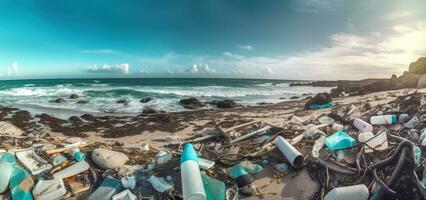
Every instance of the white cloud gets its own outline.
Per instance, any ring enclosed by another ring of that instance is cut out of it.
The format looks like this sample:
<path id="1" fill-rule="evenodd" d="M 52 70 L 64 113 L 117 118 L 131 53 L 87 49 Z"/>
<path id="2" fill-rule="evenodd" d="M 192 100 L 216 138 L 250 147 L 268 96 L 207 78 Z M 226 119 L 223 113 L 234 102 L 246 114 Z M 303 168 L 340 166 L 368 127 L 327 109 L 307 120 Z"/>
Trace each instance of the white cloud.
<path id="1" fill-rule="evenodd" d="M 394 12 L 389 14 L 385 16 L 385 19 L 392 20 L 400 19 L 406 17 L 413 15 L 413 12 L 405 10 L 397 10 L 399 11 L 394 11 Z"/>
<path id="2" fill-rule="evenodd" d="M 324 10 L 328 11 L 332 10 L 342 2 L 342 0 L 293 0 L 294 4 L 293 9 L 300 12 L 306 12 L 317 13 Z"/>
<path id="3" fill-rule="evenodd" d="M 214 68 L 210 68 L 207 64 L 203 64 L 197 65 L 198 64 L 193 64 L 191 68 L 189 70 L 190 73 L 193 74 L 211 74 L 216 73 L 216 70 Z"/>
<path id="4" fill-rule="evenodd" d="M 254 47 L 251 45 L 240 45 L 238 46 L 240 49 L 247 50 L 254 50 Z"/>
<path id="5" fill-rule="evenodd" d="M 112 49 L 89 49 L 87 50 L 83 50 L 79 51 L 82 53 L 93 54 L 109 54 L 118 53 L 120 52 Z"/>
<path id="6" fill-rule="evenodd" d="M 224 56 L 235 59 L 241 59 L 245 57 L 237 54 L 234 54 L 230 52 L 227 51 L 223 53 Z"/>
<path id="7" fill-rule="evenodd" d="M 190 73 L 194 74 L 198 73 L 199 69 L 198 71 L 198 68 L 196 64 L 193 64 L 193 65 L 189 71 L 190 71 Z"/>
<path id="8" fill-rule="evenodd" d="M 15 62 L 13 62 L 11 67 L 9 69 L 8 67 L 7 76 L 15 76 L 20 74 L 20 70 L 19 69 L 18 64 L 15 60 Z"/>
<path id="9" fill-rule="evenodd" d="M 265 75 L 269 76 L 267 75 L 272 75 L 273 73 L 271 68 L 269 67 L 264 67 L 266 68 L 262 69 L 261 74 Z"/>
<path id="10" fill-rule="evenodd" d="M 101 66 L 93 65 L 88 67 L 87 71 L 91 73 L 115 73 L 128 74 L 129 72 L 129 64 L 125 63 L 122 64 L 114 65 L 105 64 Z"/>

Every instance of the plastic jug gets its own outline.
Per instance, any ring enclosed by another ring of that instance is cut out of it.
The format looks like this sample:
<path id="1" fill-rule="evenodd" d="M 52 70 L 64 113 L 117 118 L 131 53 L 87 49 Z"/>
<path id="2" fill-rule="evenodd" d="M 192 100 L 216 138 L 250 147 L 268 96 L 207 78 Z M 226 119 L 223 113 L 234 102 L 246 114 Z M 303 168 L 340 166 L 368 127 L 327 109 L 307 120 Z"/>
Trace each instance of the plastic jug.
<path id="1" fill-rule="evenodd" d="M 357 118 L 353 121 L 354 126 L 362 133 L 365 132 L 372 132 L 373 130 L 373 126 L 366 122 L 361 119 Z"/>
<path id="2" fill-rule="evenodd" d="M 335 188 L 329 192 L 327 194 L 324 199 L 327 200 L 367 200 L 369 196 L 369 192 L 368 188 L 365 185 L 361 184 L 360 185 L 356 185 L 343 187 L 339 187 Z"/>

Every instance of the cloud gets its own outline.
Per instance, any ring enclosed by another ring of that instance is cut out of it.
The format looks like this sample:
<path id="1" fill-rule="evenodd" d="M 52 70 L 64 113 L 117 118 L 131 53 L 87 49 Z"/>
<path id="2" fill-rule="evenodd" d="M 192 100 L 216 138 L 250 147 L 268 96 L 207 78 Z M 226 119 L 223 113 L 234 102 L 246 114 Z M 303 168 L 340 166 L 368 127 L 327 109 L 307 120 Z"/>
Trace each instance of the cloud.
<path id="1" fill-rule="evenodd" d="M 91 54 L 113 54 L 118 53 L 120 52 L 112 49 L 89 49 L 87 50 L 83 50 L 79 51 L 82 53 Z"/>
<path id="2" fill-rule="evenodd" d="M 254 47 L 251 45 L 239 45 L 238 47 L 243 50 L 254 50 Z"/>
<path id="3" fill-rule="evenodd" d="M 197 65 L 198 64 L 193 64 L 191 68 L 189 70 L 190 73 L 193 74 L 211 74 L 216 73 L 216 70 L 212 68 L 210 68 L 207 64 L 203 64 Z"/>
<path id="4" fill-rule="evenodd" d="M 15 76 L 20 74 L 20 70 L 19 69 L 18 64 L 15 60 L 15 62 L 13 62 L 11 67 L 9 69 L 8 67 L 7 76 Z"/>
<path id="5" fill-rule="evenodd" d="M 293 8 L 295 11 L 304 12 L 317 13 L 323 11 L 330 11 L 335 9 L 335 7 L 339 5 L 342 1 L 343 0 L 293 0 L 294 4 Z"/>
<path id="6" fill-rule="evenodd" d="M 405 10 L 397 10 L 399 11 L 394 11 L 394 12 L 389 14 L 385 16 L 385 19 L 390 20 L 394 20 L 403 18 L 413 15 L 413 12 Z"/>
<path id="7" fill-rule="evenodd" d="M 262 69 L 261 74 L 265 75 L 269 76 L 267 75 L 272 75 L 273 73 L 271 68 L 269 67 L 264 67 L 266 68 Z"/>
<path id="8" fill-rule="evenodd" d="M 90 73 L 113 73 L 124 74 L 128 74 L 129 72 L 129 64 L 125 63 L 121 64 L 115 65 L 111 65 L 105 64 L 101 66 L 93 65 L 88 67 L 87 71 Z"/>
<path id="9" fill-rule="evenodd" d="M 190 73 L 194 74 L 198 73 L 199 69 L 198 71 L 198 68 L 196 64 L 193 64 L 193 65 L 189 71 L 190 71 Z"/>
<path id="10" fill-rule="evenodd" d="M 224 56 L 235 59 L 241 59 L 245 57 L 237 54 L 234 54 L 230 52 L 227 51 L 223 53 Z"/>

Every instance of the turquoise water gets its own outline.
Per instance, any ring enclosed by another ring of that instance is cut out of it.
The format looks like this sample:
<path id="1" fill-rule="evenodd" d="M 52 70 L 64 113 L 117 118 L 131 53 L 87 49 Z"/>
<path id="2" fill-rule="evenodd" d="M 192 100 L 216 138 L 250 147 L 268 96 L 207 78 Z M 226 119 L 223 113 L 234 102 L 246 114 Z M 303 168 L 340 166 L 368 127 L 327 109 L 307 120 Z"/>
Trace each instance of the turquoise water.
<path id="1" fill-rule="evenodd" d="M 202 100 L 207 101 L 230 98 L 244 105 L 254 105 L 261 102 L 272 103 L 276 103 L 294 96 L 301 96 L 330 90 L 332 88 L 298 87 L 289 87 L 290 82 L 299 82 L 301 81 L 244 79 L 49 79 L 47 80 L 24 80 L 0 81 L 0 105 L 7 106 L 12 106 L 29 110 L 39 113 L 44 112 L 48 113 L 53 111 L 58 112 L 107 113 L 140 113 L 145 107 L 151 107 L 168 111 L 176 111 L 185 110 L 178 102 L 181 98 L 190 97 L 196 97 Z M 67 99 L 72 94 L 77 94 L 81 96 L 80 100 L 88 100 L 89 104 L 77 104 L 77 100 Z M 144 104 L 139 102 L 141 98 L 152 97 L 153 101 Z M 115 102 L 120 99 L 126 99 L 130 101 L 128 105 L 118 104 Z M 62 104 L 58 104 L 53 102 L 58 97 L 64 98 L 66 102 Z"/>

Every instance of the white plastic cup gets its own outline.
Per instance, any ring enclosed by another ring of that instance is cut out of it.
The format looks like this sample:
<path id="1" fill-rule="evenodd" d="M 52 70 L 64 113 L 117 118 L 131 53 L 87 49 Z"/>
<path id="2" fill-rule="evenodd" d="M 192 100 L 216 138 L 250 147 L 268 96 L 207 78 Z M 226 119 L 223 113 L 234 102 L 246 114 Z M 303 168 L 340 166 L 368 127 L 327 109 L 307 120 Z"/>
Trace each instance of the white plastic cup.
<path id="1" fill-rule="evenodd" d="M 185 144 L 181 158 L 181 162 L 180 166 L 181 170 L 182 188 L 184 200 L 206 200 L 206 195 L 203 184 L 198 163 L 198 159 L 195 151 L 191 143 Z"/>
<path id="2" fill-rule="evenodd" d="M 327 194 L 324 199 L 327 200 L 367 200 L 369 196 L 369 192 L 368 188 L 365 185 L 361 184 L 360 185 L 356 185 L 343 187 L 339 187 L 335 188 L 329 192 Z"/>
<path id="3" fill-rule="evenodd" d="M 372 116 L 370 119 L 370 123 L 373 125 L 389 125 L 396 124 L 397 120 L 397 119 L 396 115 L 382 115 L 378 116 Z"/>
<path id="4" fill-rule="evenodd" d="M 365 132 L 372 132 L 373 130 L 373 126 L 366 122 L 361 119 L 357 118 L 353 121 L 354 126 L 362 133 Z"/>

